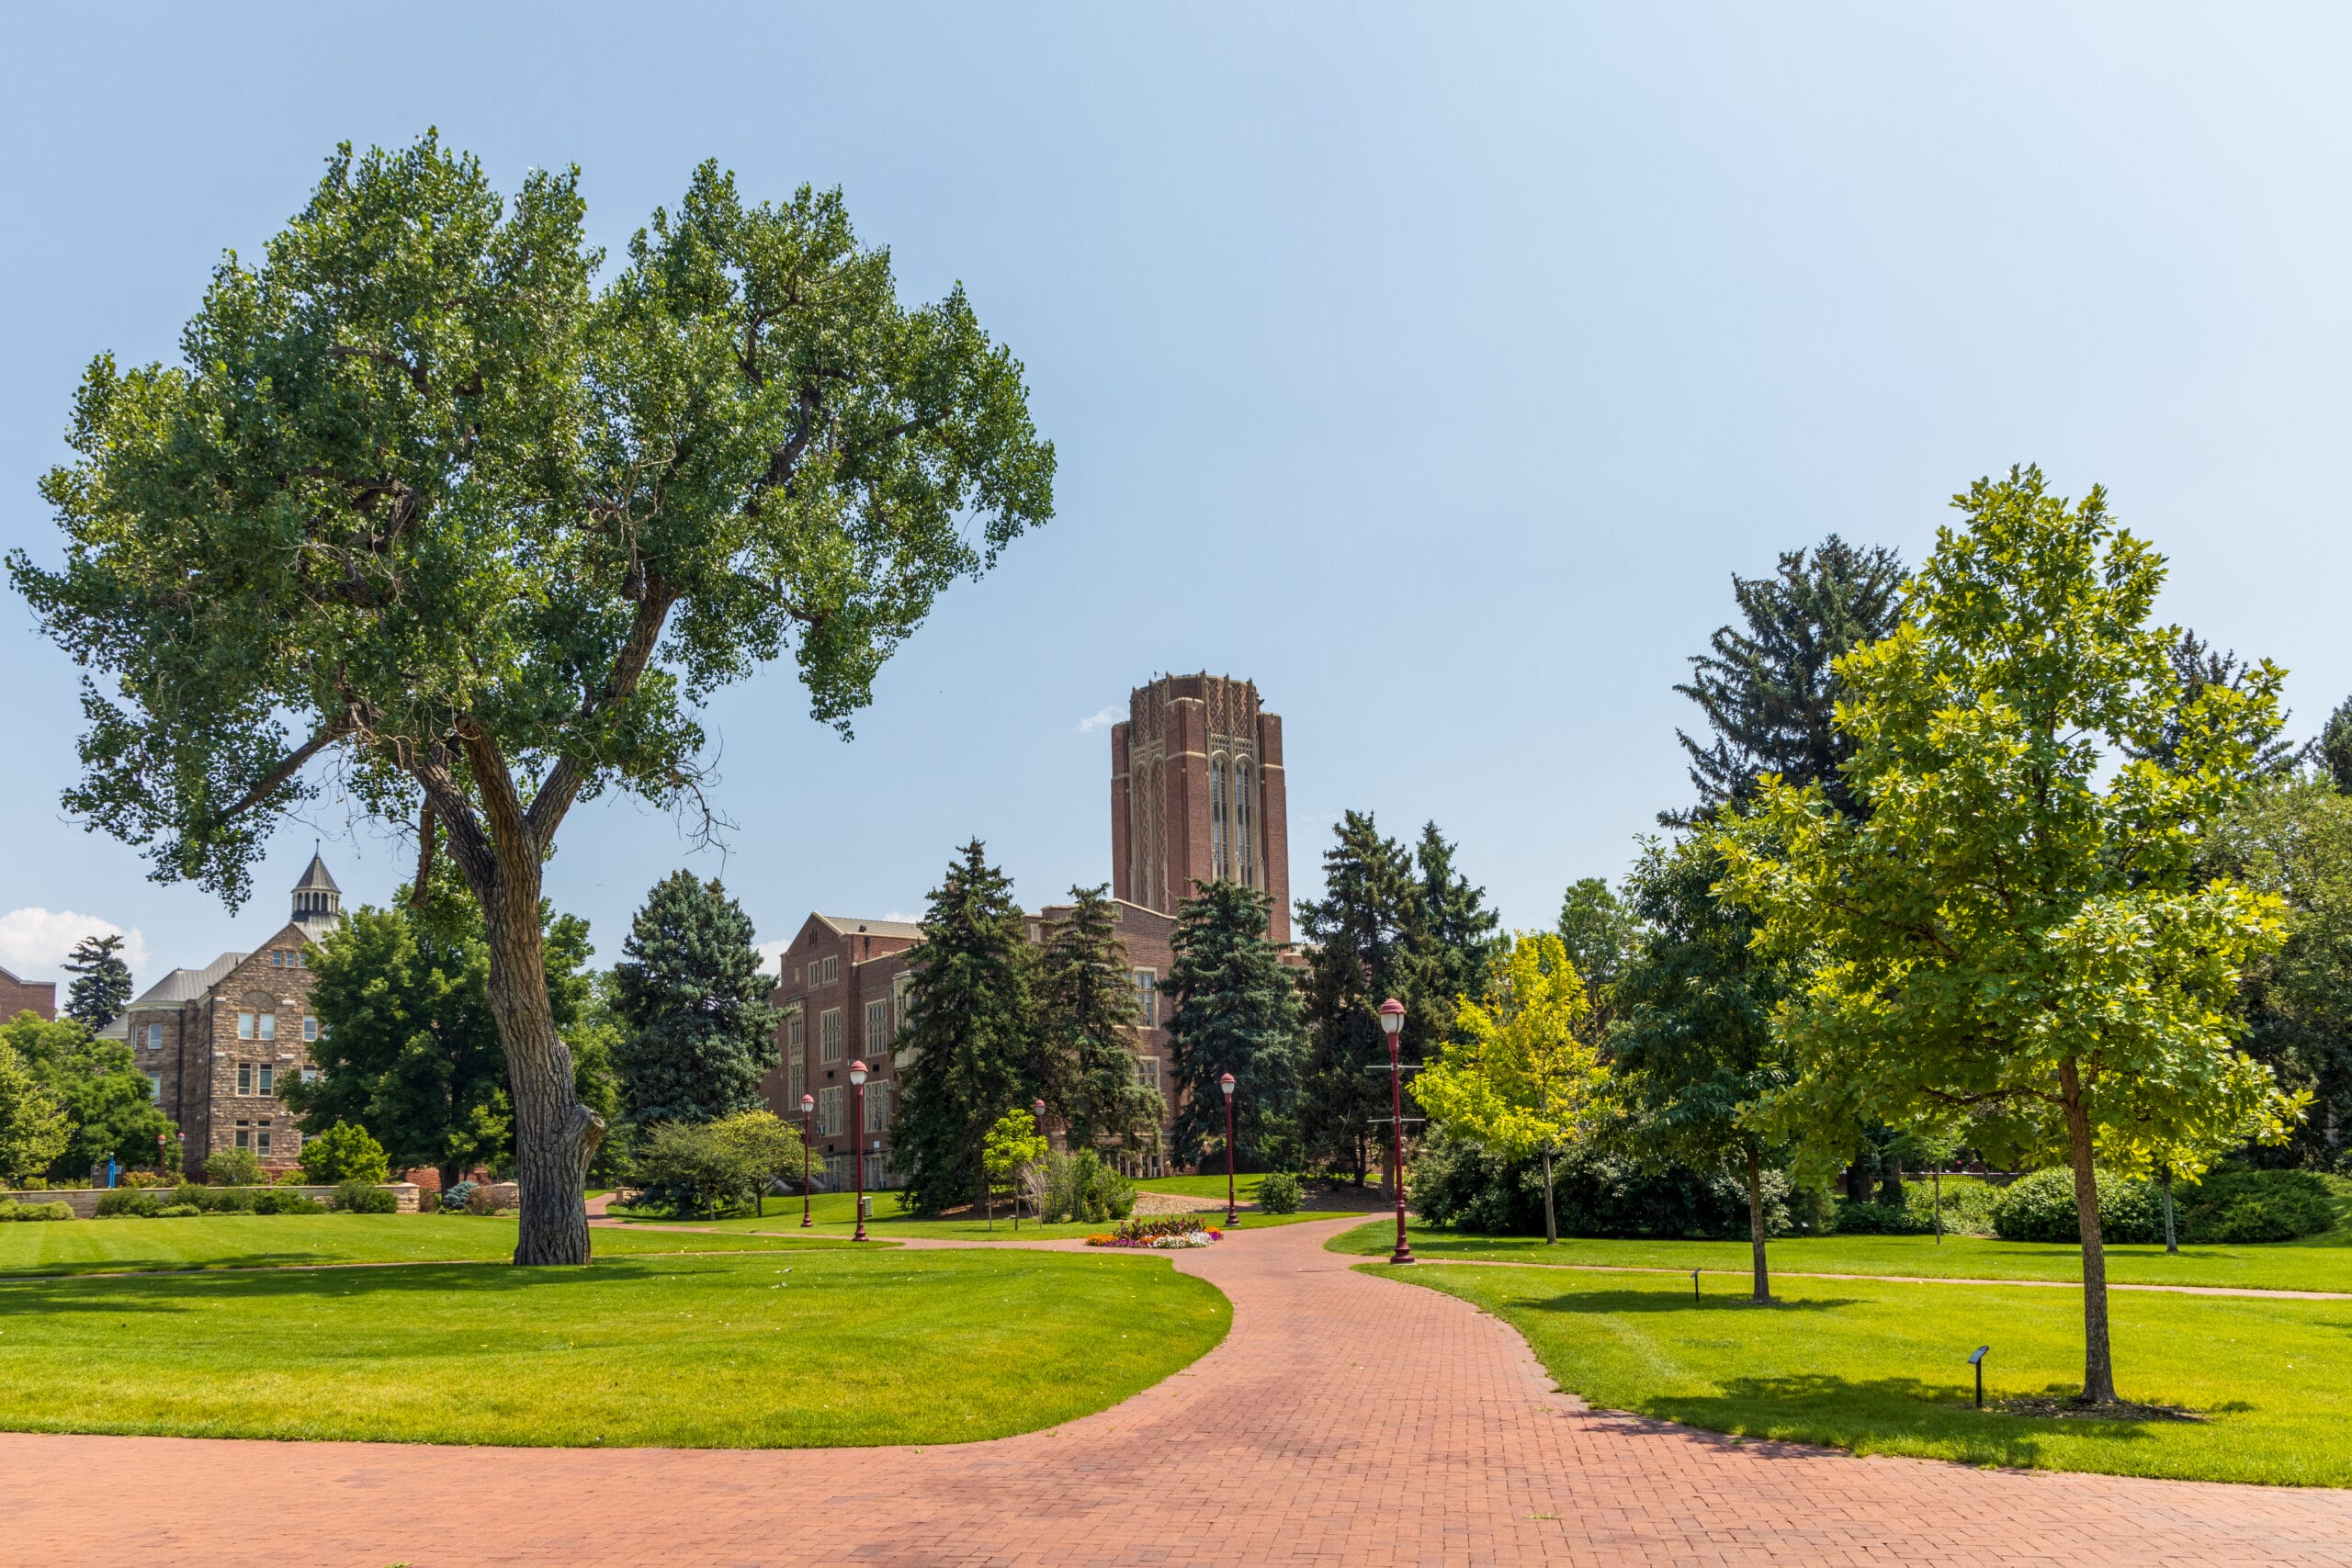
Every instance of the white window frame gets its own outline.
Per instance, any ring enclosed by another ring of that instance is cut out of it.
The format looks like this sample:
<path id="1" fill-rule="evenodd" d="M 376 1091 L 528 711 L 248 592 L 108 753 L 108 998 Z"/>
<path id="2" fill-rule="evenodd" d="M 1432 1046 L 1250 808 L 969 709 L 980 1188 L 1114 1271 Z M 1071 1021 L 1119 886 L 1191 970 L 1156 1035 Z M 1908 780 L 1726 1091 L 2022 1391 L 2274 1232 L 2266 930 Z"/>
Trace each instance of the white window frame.
<path id="1" fill-rule="evenodd" d="M 238 1062 L 236 1066 L 236 1094 L 248 1097 L 252 1094 L 252 1077 L 254 1063 L 249 1062 Z"/>
<path id="2" fill-rule="evenodd" d="M 265 1097 L 275 1096 L 275 1064 L 258 1064 L 256 1074 L 256 1094 Z"/>
<path id="3" fill-rule="evenodd" d="M 867 1000 L 865 1011 L 865 1058 L 871 1066 L 888 1060 L 891 1034 L 888 1001 L 885 998 Z"/>
<path id="4" fill-rule="evenodd" d="M 820 1058 L 821 1065 L 837 1063 L 844 1059 L 845 1035 L 842 1008 L 824 1010 L 820 1018 Z"/>
<path id="5" fill-rule="evenodd" d="M 1159 1027 L 1159 998 L 1156 968 L 1139 966 L 1131 971 L 1141 1026 L 1150 1028 Z"/>
<path id="6" fill-rule="evenodd" d="M 842 1130 L 840 1124 L 845 1118 L 844 1104 L 845 1088 L 840 1084 L 820 1088 L 817 1093 L 817 1135 L 821 1136 L 839 1136 Z"/>
<path id="7" fill-rule="evenodd" d="M 250 1010 L 240 1010 L 237 1014 L 237 1039 L 241 1041 L 253 1041 L 255 1037 L 257 1013 Z"/>
<path id="8" fill-rule="evenodd" d="M 316 1015 L 306 1013 L 303 1017 L 302 1038 L 307 1043 L 312 1043 L 321 1038 L 320 1022 Z"/>

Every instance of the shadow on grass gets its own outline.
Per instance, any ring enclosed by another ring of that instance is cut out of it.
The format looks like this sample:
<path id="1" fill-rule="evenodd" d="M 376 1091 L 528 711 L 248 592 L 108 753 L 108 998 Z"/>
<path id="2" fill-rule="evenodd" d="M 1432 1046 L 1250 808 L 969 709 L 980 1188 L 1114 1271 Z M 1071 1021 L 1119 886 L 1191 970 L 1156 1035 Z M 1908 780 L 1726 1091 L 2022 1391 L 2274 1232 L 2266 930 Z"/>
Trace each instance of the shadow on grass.
<path id="1" fill-rule="evenodd" d="M 1553 1313 L 1599 1315 L 1683 1312 L 1754 1312 L 1784 1313 L 1829 1311 L 1864 1303 L 1859 1298 L 1826 1297 L 1790 1299 L 1777 1297 L 1768 1303 L 1758 1303 L 1747 1295 L 1725 1292 L 1691 1298 L 1668 1291 L 1618 1290 L 1566 1292 L 1548 1298 L 1519 1298 L 1510 1304 L 1515 1308 Z"/>

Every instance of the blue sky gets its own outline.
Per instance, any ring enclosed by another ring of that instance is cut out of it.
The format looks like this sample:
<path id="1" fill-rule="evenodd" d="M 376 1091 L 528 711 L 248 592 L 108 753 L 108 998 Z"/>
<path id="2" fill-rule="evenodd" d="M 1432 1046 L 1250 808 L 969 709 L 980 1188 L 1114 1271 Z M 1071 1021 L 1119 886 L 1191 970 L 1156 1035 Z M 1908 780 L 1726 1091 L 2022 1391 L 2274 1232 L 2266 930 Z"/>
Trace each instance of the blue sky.
<path id="1" fill-rule="evenodd" d="M 1059 448 L 1058 515 L 979 584 L 958 587 L 887 671 L 851 744 L 811 721 L 787 667 L 728 692 L 713 709 L 728 848 L 696 853 L 664 813 L 613 800 L 574 813 L 548 881 L 612 955 L 643 890 L 679 863 L 723 877 L 773 939 L 810 910 L 912 911 L 957 843 L 981 835 L 1032 905 L 1108 876 L 1106 711 L 1157 671 L 1249 675 L 1287 725 L 1294 889 L 1311 892 L 1332 821 L 1357 807 L 1401 835 L 1435 818 L 1514 926 L 1547 924 L 1569 879 L 1621 873 L 1656 812 L 1687 798 L 1672 683 L 1729 610 L 1728 578 L 1832 531 L 1919 556 L 1969 479 L 2033 459 L 2069 494 L 2104 481 L 2121 517 L 2172 558 L 2165 614 L 2286 666 L 2298 737 L 2352 689 L 2345 641 L 2347 184 L 2352 159 L 2345 13 L 2303 7 L 1968 6 L 464 7 L 17 9 L 7 18 L 0 263 L 0 544 L 55 558 L 36 477 L 59 458 L 71 389 L 91 355 L 167 358 L 221 250 L 254 251 L 301 202 L 335 141 L 399 143 L 434 124 L 511 189 L 531 165 L 581 164 L 594 234 L 614 249 L 708 155 L 759 197 L 834 183 L 914 299 L 964 281 L 984 324 L 1026 363 L 1037 422 Z M 403 871 L 401 846 L 332 802 L 282 830 L 242 917 L 61 816 L 78 724 L 74 672 L 0 596 L 0 964 L 46 974 L 77 915 L 138 931 L 141 980 L 266 935 L 318 836 L 352 897 L 383 899 Z"/>

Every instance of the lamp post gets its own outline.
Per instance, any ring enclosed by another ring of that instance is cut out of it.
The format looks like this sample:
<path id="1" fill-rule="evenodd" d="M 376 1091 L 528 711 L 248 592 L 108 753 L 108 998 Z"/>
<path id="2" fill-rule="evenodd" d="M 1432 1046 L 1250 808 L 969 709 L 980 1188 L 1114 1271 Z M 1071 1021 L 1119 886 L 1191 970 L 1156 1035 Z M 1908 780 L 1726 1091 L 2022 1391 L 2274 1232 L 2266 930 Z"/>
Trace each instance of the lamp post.
<path id="1" fill-rule="evenodd" d="M 1046 1143 L 1050 1154 L 1050 1145 L 1046 1126 L 1046 1103 L 1039 1097 L 1033 1103 L 1033 1112 L 1035 1133 L 1041 1143 Z M 1018 1208 L 1021 1193 L 1016 1190 L 1013 1198 L 1015 1229 L 1018 1224 Z M 1041 1224 L 1045 1223 L 1042 1205 L 1034 1217 Z"/>
<path id="2" fill-rule="evenodd" d="M 804 1125 L 804 1170 L 803 1174 L 804 1213 L 801 1226 L 806 1227 L 812 1225 L 810 1176 L 810 1145 L 812 1137 L 812 1113 L 815 1101 L 812 1095 L 804 1092 L 800 1101 Z"/>
<path id="3" fill-rule="evenodd" d="M 1400 1034 L 1407 1010 L 1401 1002 L 1393 997 L 1385 1000 L 1378 1010 L 1379 1024 L 1386 1038 L 1389 1051 L 1392 1090 L 1392 1184 L 1395 1196 L 1396 1239 L 1390 1261 L 1394 1264 L 1409 1264 L 1415 1261 L 1407 1239 L 1407 1220 L 1401 1144 L 1401 1066 L 1399 1058 Z"/>
<path id="4" fill-rule="evenodd" d="M 1228 1227 L 1235 1225 L 1238 1219 L 1235 1193 L 1234 1100 L 1236 1081 L 1231 1072 L 1225 1072 L 1219 1079 L 1224 1099 L 1227 1138 L 1228 1173 L 1228 1202 L 1226 1222 Z"/>
<path id="5" fill-rule="evenodd" d="M 863 1181 L 864 1136 L 863 1132 L 863 1087 L 867 1076 L 867 1066 L 862 1059 L 850 1064 L 849 1074 L 854 1092 L 853 1128 L 855 1129 L 854 1162 L 855 1174 L 856 1209 L 856 1223 L 853 1241 L 868 1240 L 865 1228 Z"/>

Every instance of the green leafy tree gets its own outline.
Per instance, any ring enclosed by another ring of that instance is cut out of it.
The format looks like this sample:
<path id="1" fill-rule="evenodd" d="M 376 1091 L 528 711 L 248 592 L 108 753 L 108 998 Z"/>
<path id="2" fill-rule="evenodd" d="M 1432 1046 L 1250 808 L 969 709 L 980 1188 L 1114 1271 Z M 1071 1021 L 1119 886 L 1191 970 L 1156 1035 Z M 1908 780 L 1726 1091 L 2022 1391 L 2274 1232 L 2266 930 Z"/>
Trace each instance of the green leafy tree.
<path id="1" fill-rule="evenodd" d="M 1614 987 L 1618 1018 L 1612 1039 L 1618 1094 L 1628 1114 L 1616 1134 L 1653 1163 L 1674 1162 L 1705 1173 L 1730 1168 L 1744 1177 L 1748 1206 L 1753 1300 L 1770 1301 L 1765 1170 L 1778 1162 L 1779 1148 L 1756 1122 L 1764 1099 L 1789 1085 L 1787 1055 L 1773 1029 L 1773 1007 L 1787 993 L 1781 966 L 1752 947 L 1756 921 L 1745 909 L 1717 897 L 1713 887 L 1724 869 L 1718 852 L 1704 837 L 1672 842 L 1650 840 L 1627 884 L 1631 912 L 1641 923 L 1641 942 Z"/>
<path id="2" fill-rule="evenodd" d="M 615 1056 L 624 1106 L 635 1122 L 710 1121 L 759 1107 L 761 1080 L 779 1062 L 776 1032 L 782 1016 L 765 1000 L 772 987 L 755 946 L 753 923 L 717 881 L 706 883 L 681 870 L 657 884 L 635 919 L 622 961 L 614 969 L 616 1010 L 626 1027 Z"/>
<path id="3" fill-rule="evenodd" d="M 1782 552 L 1775 574 L 1752 580 L 1733 575 L 1734 593 L 1745 626 L 1724 626 L 1713 634 L 1709 653 L 1691 658 L 1692 679 L 1674 688 L 1701 705 L 1711 733 L 1704 744 L 1678 729 L 1702 803 L 1695 813 L 1664 813 L 1668 826 L 1688 825 L 1727 803 L 1746 802 L 1768 773 L 1797 785 L 1819 783 L 1833 805 L 1850 811 L 1854 804 L 1839 777 L 1852 743 L 1833 722 L 1840 684 L 1835 663 L 1843 654 L 1887 636 L 1895 625 L 1902 569 L 1898 555 L 1888 547 L 1859 548 L 1832 535 L 1812 549 Z"/>
<path id="4" fill-rule="evenodd" d="M 2352 698 L 2348 698 L 2334 710 L 2321 733 L 2309 747 L 2312 761 L 2317 764 L 2339 794 L 2352 794 Z"/>
<path id="5" fill-rule="evenodd" d="M 1009 880 L 986 862 L 984 844 L 969 841 L 928 900 L 922 945 L 914 951 L 900 1051 L 907 1055 L 899 1108 L 893 1125 L 894 1151 L 907 1178 L 902 1201 L 910 1207 L 928 1213 L 986 1196 L 981 1145 L 1001 1116 L 1040 1097 L 1033 1070 L 1040 1056 L 1032 957 Z"/>
<path id="6" fill-rule="evenodd" d="M 361 1126 L 339 1122 L 319 1134 L 304 1137 L 299 1162 L 305 1180 L 313 1185 L 339 1185 L 347 1181 L 369 1185 L 381 1184 L 390 1179 L 386 1150 Z"/>
<path id="7" fill-rule="evenodd" d="M 1415 867 L 1421 886 L 1422 922 L 1433 944 L 1438 992 L 1450 1004 L 1482 994 L 1490 969 L 1500 961 L 1511 945 L 1510 939 L 1499 934 L 1499 915 L 1485 907 L 1485 889 L 1474 886 L 1453 868 L 1456 846 L 1444 840 L 1435 821 L 1426 823 L 1415 852 Z"/>
<path id="8" fill-rule="evenodd" d="M 993 1204 L 1000 1192 L 1016 1200 L 1012 1217 L 1016 1231 L 1020 1223 L 1017 1196 L 1023 1173 L 1047 1157 L 1049 1141 L 1038 1131 L 1032 1112 L 1016 1109 L 1005 1112 L 989 1126 L 982 1140 L 982 1163 L 987 1184 L 989 1225 L 993 1224 Z"/>
<path id="9" fill-rule="evenodd" d="M 757 1214 L 763 1214 L 765 1194 L 777 1180 L 797 1179 L 803 1168 L 804 1150 L 799 1130 L 763 1109 L 739 1112 L 710 1122 L 710 1136 L 739 1164 L 746 1179 L 741 1196 Z"/>
<path id="10" fill-rule="evenodd" d="M 1388 1067 L 1388 1047 L 1377 1021 L 1377 1008 L 1392 996 L 1408 1009 L 1398 1045 L 1404 1064 L 1415 1065 L 1453 1029 L 1453 1003 L 1443 990 L 1444 961 L 1427 926 L 1426 908 L 1411 856 L 1400 843 L 1381 837 L 1372 814 L 1348 811 L 1337 829 L 1337 841 L 1324 855 L 1326 891 L 1322 899 L 1296 905 L 1297 928 L 1309 951 L 1304 1005 L 1311 1046 L 1301 1081 L 1301 1131 L 1307 1156 L 1344 1165 L 1362 1185 L 1374 1149 L 1388 1145 L 1374 1120 L 1389 1114 L 1389 1087 L 1377 1074 Z"/>
<path id="11" fill-rule="evenodd" d="M 715 1216 L 723 1209 L 758 1190 L 761 1176 L 754 1150 L 743 1140 L 729 1139 L 718 1131 L 724 1123 L 669 1122 L 644 1127 L 635 1156 L 633 1173 L 641 1202 L 674 1214 Z"/>
<path id="12" fill-rule="evenodd" d="M 74 976 L 66 1010 L 68 1016 L 85 1024 L 94 1032 L 103 1029 L 124 1011 L 133 994 L 132 975 L 119 955 L 123 938 L 111 933 L 85 936 L 75 948 L 63 967 Z"/>
<path id="13" fill-rule="evenodd" d="M 9 570 L 50 636 L 88 670 L 83 782 L 65 796 L 69 810 L 148 852 L 163 878 L 192 878 L 237 903 L 275 821 L 315 794 L 318 769 L 334 769 L 357 807 L 385 821 L 433 819 L 487 924 L 492 999 L 514 1105 L 520 1264 L 584 1264 L 590 1253 L 582 1181 L 600 1138 L 542 982 L 542 870 L 573 804 L 610 789 L 692 808 L 704 802 L 700 705 L 716 690 L 789 654 L 819 718 L 845 728 L 887 659 L 956 579 L 982 573 L 1013 537 L 1049 516 L 1054 453 L 1034 434 L 1020 365 L 984 334 L 959 288 L 929 307 L 900 303 L 887 251 L 858 243 L 839 193 L 802 189 L 782 205 L 747 205 L 715 164 L 695 170 L 676 209 L 657 211 L 601 285 L 574 170 L 535 170 L 509 202 L 431 133 L 403 151 L 335 153 L 310 202 L 253 264 L 226 258 L 185 333 L 183 363 L 122 371 L 102 355 L 85 374 L 69 435 L 77 458 L 43 481 L 67 543 L 62 570 L 13 552 Z"/>
<path id="14" fill-rule="evenodd" d="M 2275 729 L 2278 671 L 2264 662 L 2238 687 L 2211 684 L 2184 702 L 2169 654 L 2177 634 L 2146 624 L 2164 574 L 2160 557 L 2112 524 L 2100 490 L 2070 507 L 2029 468 L 1954 498 L 1968 525 L 1941 531 L 1935 554 L 1906 591 L 1906 622 L 1894 636 L 1841 660 L 1839 726 L 1855 745 L 1844 778 L 1867 815 L 1837 812 L 1824 788 L 1766 781 L 1752 816 L 1729 824 L 1724 891 L 1761 916 L 1765 945 L 1806 971 L 1778 1015 L 1795 1081 L 1765 1101 L 1765 1125 L 1781 1133 L 1871 1122 L 1897 1127 L 1974 1114 L 1983 1143 L 2063 1153 L 2073 1170 L 2083 1254 L 2086 1400 L 2115 1400 L 2094 1156 L 2137 1175 L 2160 1163 L 2193 1175 L 2219 1141 L 2279 1134 L 2293 1112 L 2266 1068 L 2233 1047 L 2243 1026 L 2232 1007 L 2244 965 L 2278 947 L 2285 930 L 2278 899 L 2195 871 L 2201 836 L 2258 779 L 2257 755 Z M 2172 767 L 2145 759 L 2176 723 Z"/>
<path id="15" fill-rule="evenodd" d="M 133 1050 L 124 1042 L 94 1035 L 84 1023 L 70 1017 L 51 1021 L 27 1011 L 0 1026 L 0 1044 L 11 1049 L 64 1113 L 70 1129 L 64 1149 L 51 1161 L 53 1179 L 80 1181 L 110 1158 L 125 1166 L 148 1166 L 157 1158 L 160 1139 L 167 1138 L 174 1126 L 154 1103 L 149 1078 L 133 1065 Z"/>
<path id="16" fill-rule="evenodd" d="M 1178 1165 L 1199 1166 L 1212 1147 L 1222 1147 L 1226 1132 L 1221 1075 L 1233 1074 L 1235 1164 L 1278 1170 L 1296 1162 L 1300 1152 L 1296 1116 L 1298 1082 L 1306 1044 L 1296 973 L 1281 962 L 1280 949 L 1266 939 L 1272 905 L 1267 894 L 1236 883 L 1217 881 L 1180 905 L 1172 939 L 1173 959 L 1167 983 L 1171 1087 L 1176 1096 L 1170 1154 Z"/>
<path id="17" fill-rule="evenodd" d="M 261 1184 L 265 1174 L 256 1156 L 249 1149 L 232 1148 L 213 1152 L 206 1161 L 203 1172 L 211 1185 L 228 1187 L 248 1187 Z"/>
<path id="18" fill-rule="evenodd" d="M 1069 1084 L 1062 1100 L 1047 1104 L 1066 1120 L 1069 1145 L 1080 1150 L 1102 1142 L 1136 1148 L 1156 1141 L 1165 1115 L 1165 1102 L 1156 1089 L 1139 1081 L 1132 1042 L 1139 1019 L 1133 975 L 1106 886 L 1073 889 L 1070 916 L 1050 927 L 1036 965 L 1035 983 L 1040 1029 L 1046 1052 L 1064 1064 L 1057 1076 Z"/>
<path id="19" fill-rule="evenodd" d="M 308 1047 L 318 1076 L 312 1082 L 287 1081 L 280 1092 L 307 1125 L 326 1128 L 342 1122 L 364 1129 L 385 1149 L 392 1168 L 435 1168 L 447 1190 L 470 1168 L 504 1168 L 513 1159 L 514 1122 L 507 1065 L 490 990 L 493 959 L 477 905 L 443 863 L 429 866 L 425 894 L 403 886 L 387 910 L 366 905 L 352 912 L 311 952 L 311 1006 L 322 1023 L 321 1038 Z M 587 923 L 541 902 L 538 953 L 551 1017 L 563 1037 L 578 1040 L 592 983 L 583 970 L 591 953 Z M 610 1103 L 609 1065 L 599 1051 L 569 1051 L 577 1096 L 590 1104 Z"/>
<path id="20" fill-rule="evenodd" d="M 1585 877 L 1570 885 L 1564 897 L 1557 929 L 1568 956 L 1585 984 L 1590 1009 L 1578 1025 L 1587 1039 L 1597 1045 L 1604 1044 L 1616 1012 L 1615 987 L 1634 951 L 1638 932 L 1638 921 L 1603 877 Z"/>
<path id="21" fill-rule="evenodd" d="M 2219 685 L 2242 694 L 2248 690 L 2247 682 L 2258 674 L 2257 668 L 2237 658 L 2233 650 L 2216 650 L 2190 629 L 2175 629 L 2167 651 L 2178 705 L 2194 705 L 2208 686 Z M 2145 758 L 2165 767 L 2179 765 L 2182 720 L 2177 713 L 2168 716 L 2153 743 L 2142 751 L 2136 743 L 2123 754 Z M 2253 766 L 2259 773 L 2283 775 L 2295 768 L 2300 750 L 2275 734 L 2256 749 Z"/>
<path id="22" fill-rule="evenodd" d="M 1583 984 L 1557 934 L 1524 932 L 1514 941 L 1506 964 L 1489 976 L 1484 998 L 1459 1002 L 1456 1042 L 1444 1045 L 1416 1083 L 1417 1097 L 1441 1128 L 1507 1157 L 1540 1156 L 1544 1181 L 1546 1243 L 1558 1239 L 1554 1188 L 1554 1158 L 1585 1135 L 1606 1089 L 1608 1073 L 1581 1028 L 1589 1008 Z"/>
<path id="23" fill-rule="evenodd" d="M 73 1128 L 62 1108 L 5 1037 L 0 1038 L 0 1184 L 17 1186 L 47 1170 L 63 1153 Z M 12 1022 L 38 1016 L 27 1011 Z"/>

